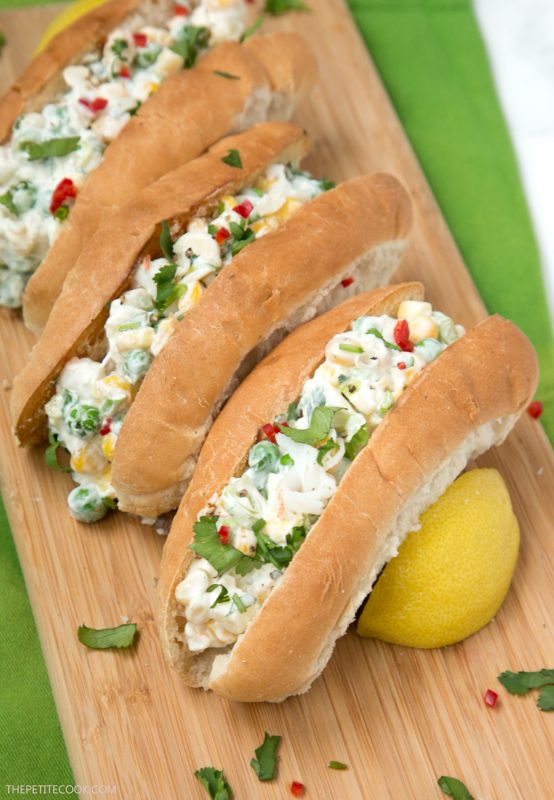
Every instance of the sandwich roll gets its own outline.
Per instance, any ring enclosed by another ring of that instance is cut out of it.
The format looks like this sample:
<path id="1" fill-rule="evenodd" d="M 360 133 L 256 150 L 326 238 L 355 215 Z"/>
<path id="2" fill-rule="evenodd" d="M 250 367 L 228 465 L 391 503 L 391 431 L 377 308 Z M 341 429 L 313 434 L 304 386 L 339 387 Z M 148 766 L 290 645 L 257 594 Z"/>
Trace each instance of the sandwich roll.
<path id="1" fill-rule="evenodd" d="M 114 2 L 95 10 L 54 39 L 0 103 L 0 120 L 4 144 L 0 148 L 0 229 L 0 304 L 19 308 L 26 283 L 54 245 L 59 254 L 48 261 L 44 277 L 29 290 L 28 326 L 41 330 L 53 301 L 84 242 L 96 228 L 102 215 L 131 200 L 142 187 L 200 153 L 221 136 L 269 116 L 286 114 L 313 78 L 314 63 L 296 35 L 279 35 L 281 65 L 267 65 L 246 45 L 236 43 L 246 27 L 246 0 L 199 0 L 193 3 L 143 2 Z M 293 70 L 302 62 L 303 70 L 295 86 Z"/>
<path id="2" fill-rule="evenodd" d="M 356 296 L 289 335 L 243 382 L 218 416 L 202 450 L 195 474 L 175 517 L 163 555 L 160 580 L 161 635 L 167 657 L 189 685 L 212 690 L 234 701 L 276 701 L 307 691 L 330 657 L 337 637 L 344 633 L 386 562 L 393 557 L 406 534 L 417 527 L 420 514 L 437 499 L 471 459 L 503 440 L 533 395 L 537 381 L 537 360 L 530 342 L 511 322 L 494 315 L 468 332 L 424 300 L 420 284 L 402 284 Z"/>
<path id="3" fill-rule="evenodd" d="M 24 446 L 50 438 L 49 455 L 58 445 L 69 451 L 72 476 L 79 485 L 68 497 L 71 513 L 82 521 L 96 521 L 119 499 L 120 507 L 151 518 L 177 506 L 192 472 L 196 455 L 213 415 L 234 382 L 275 338 L 315 312 L 339 294 L 346 296 L 356 288 L 355 280 L 376 282 L 388 276 L 401 255 L 410 217 L 409 200 L 400 185 L 387 175 L 361 179 L 336 188 L 296 168 L 308 148 L 304 131 L 289 123 L 266 123 L 218 143 L 207 154 L 160 179 L 141 193 L 134 202 L 106 221 L 82 254 L 69 277 L 25 369 L 16 379 L 11 401 L 17 437 Z M 132 454 L 120 442 L 130 410 L 142 403 L 143 381 L 177 336 L 178 345 L 154 381 L 155 393 L 146 392 L 148 430 L 139 434 L 161 442 L 148 465 L 136 460 L 134 436 L 130 436 Z M 123 478 L 131 461 L 132 495 L 120 494 L 113 480 L 120 453 Z M 167 420 L 159 396 L 161 389 L 173 397 Z M 150 494 L 139 494 L 149 483 L 153 463 L 158 464 Z M 137 490 L 137 474 L 144 466 L 148 473 Z M 190 372 L 190 379 L 174 385 L 175 377 Z M 345 271 L 358 267 L 361 271 L 344 281 Z M 241 313 L 244 332 L 235 332 Z M 317 259 L 313 260 L 313 247 L 322 249 Z M 171 453 L 162 451 L 169 440 Z"/>
<path id="4" fill-rule="evenodd" d="M 2 210 L 3 234 L 0 239 L 0 303 L 13 307 L 21 306 L 21 292 L 29 276 L 43 259 L 63 225 L 88 176 L 100 166 L 105 149 L 168 77 L 193 66 L 198 56 L 220 41 L 238 40 L 244 30 L 245 0 L 232 0 L 224 5 L 217 0 L 203 0 L 178 6 L 165 0 L 154 2 L 111 2 L 93 10 L 57 36 L 33 62 L 0 103 L 1 148 L 0 153 L 0 192 L 5 201 Z M 112 166 L 122 173 L 130 157 L 126 150 L 126 157 L 115 161 Z M 167 112 L 170 103 L 157 100 L 158 110 Z M 113 192 L 108 182 L 105 190 Z"/>

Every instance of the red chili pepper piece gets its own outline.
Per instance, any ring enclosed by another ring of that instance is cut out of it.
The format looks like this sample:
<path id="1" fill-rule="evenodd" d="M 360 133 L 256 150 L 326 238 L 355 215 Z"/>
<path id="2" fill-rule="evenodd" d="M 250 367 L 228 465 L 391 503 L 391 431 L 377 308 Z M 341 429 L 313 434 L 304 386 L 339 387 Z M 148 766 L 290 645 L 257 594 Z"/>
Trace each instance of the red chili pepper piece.
<path id="1" fill-rule="evenodd" d="M 530 416 L 535 419 L 539 418 L 543 412 L 543 405 L 541 401 L 533 401 L 528 407 L 527 411 Z"/>
<path id="2" fill-rule="evenodd" d="M 273 443 L 275 443 L 275 435 L 279 432 L 279 428 L 275 426 L 271 423 L 266 423 L 261 427 L 261 431 L 262 437 L 267 439 Z"/>
<path id="3" fill-rule="evenodd" d="M 405 370 L 406 369 L 406 365 L 404 362 L 400 362 L 397 364 L 397 368 L 401 370 Z"/>
<path id="4" fill-rule="evenodd" d="M 220 540 L 223 545 L 227 545 L 229 542 L 229 538 L 230 530 L 228 526 L 222 525 L 218 530 L 218 535 Z"/>
<path id="5" fill-rule="evenodd" d="M 487 706 L 491 707 L 495 707 L 498 698 L 498 694 L 492 690 L 488 689 L 484 696 L 484 701 Z"/>
<path id="6" fill-rule="evenodd" d="M 354 279 L 352 277 L 348 277 L 341 280 L 341 284 L 345 289 L 354 283 Z"/>
<path id="7" fill-rule="evenodd" d="M 121 67 L 119 72 L 119 76 L 123 78 L 130 78 L 131 76 L 130 69 L 125 65 Z"/>
<path id="8" fill-rule="evenodd" d="M 223 243 L 224 241 L 230 237 L 230 232 L 222 226 L 217 232 L 214 237 L 216 242 L 219 244 Z"/>
<path id="9" fill-rule="evenodd" d="M 142 48 L 146 47 L 147 43 L 147 35 L 143 33 L 134 33 L 133 38 L 134 42 L 137 47 Z"/>
<path id="10" fill-rule="evenodd" d="M 304 786 L 301 782 L 293 781 L 290 788 L 291 792 L 295 797 L 299 797 L 303 796 L 304 792 Z"/>
<path id="11" fill-rule="evenodd" d="M 85 98 L 80 98 L 79 103 L 86 107 L 91 111 L 95 113 L 101 111 L 107 107 L 108 103 L 108 99 L 98 97 L 91 101 Z"/>
<path id="12" fill-rule="evenodd" d="M 175 15 L 180 16 L 185 16 L 189 15 L 190 12 L 188 8 L 184 6 L 180 5 L 175 5 L 174 11 Z"/>
<path id="13" fill-rule="evenodd" d="M 111 432 L 111 418 L 107 418 L 104 422 L 99 432 L 101 436 L 105 436 Z"/>
<path id="14" fill-rule="evenodd" d="M 53 214 L 61 207 L 68 198 L 75 198 L 77 195 L 77 190 L 72 180 L 64 177 L 55 188 L 52 195 L 50 207 L 50 212 Z"/>
<path id="15" fill-rule="evenodd" d="M 232 210 L 247 220 L 253 209 L 253 204 L 247 199 L 240 204 L 234 207 Z"/>
<path id="16" fill-rule="evenodd" d="M 410 332 L 408 322 L 405 320 L 399 320 L 396 324 L 394 330 L 394 340 L 398 347 L 403 351 L 408 352 L 412 352 L 414 348 L 413 343 L 409 340 Z"/>

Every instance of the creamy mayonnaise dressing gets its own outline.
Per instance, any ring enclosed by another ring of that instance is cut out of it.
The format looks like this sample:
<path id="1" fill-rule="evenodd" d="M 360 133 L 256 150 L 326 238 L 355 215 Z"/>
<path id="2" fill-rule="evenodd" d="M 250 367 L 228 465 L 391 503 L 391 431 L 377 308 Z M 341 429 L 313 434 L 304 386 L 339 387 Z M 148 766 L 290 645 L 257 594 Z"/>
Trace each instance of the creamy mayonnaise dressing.
<path id="1" fill-rule="evenodd" d="M 297 402 L 283 415 L 262 428 L 261 439 L 249 450 L 248 467 L 240 476 L 232 478 L 199 515 L 192 548 L 197 554 L 184 578 L 174 592 L 185 618 L 184 639 L 191 652 L 231 645 L 254 618 L 333 495 L 341 479 L 359 451 L 414 377 L 463 333 L 463 328 L 425 302 L 407 301 L 400 304 L 396 318 L 362 316 L 353 322 L 349 331 L 335 335 L 327 345 L 323 362 L 305 383 Z M 293 441 L 292 433 L 305 441 Z"/>
<path id="2" fill-rule="evenodd" d="M 197 51 L 225 40 L 238 40 L 245 28 L 245 0 L 184 0 L 176 5 L 174 15 L 161 27 L 147 26 L 131 28 L 131 21 L 111 32 L 102 50 L 87 54 L 80 64 L 69 66 L 63 72 L 66 90 L 56 101 L 49 103 L 41 110 L 20 116 L 14 125 L 10 141 L 0 148 L 0 306 L 19 307 L 26 282 L 46 255 L 67 215 L 72 200 L 84 183 L 88 174 L 100 164 L 105 148 L 117 135 L 129 119 L 168 76 L 192 64 Z M 49 144 L 37 154 L 29 153 L 29 143 Z M 47 155 L 53 139 L 65 154 Z M 62 191 L 69 185 L 70 193 Z"/>
<path id="3" fill-rule="evenodd" d="M 330 185 L 292 167 L 275 163 L 265 171 L 255 184 L 236 195 L 224 197 L 211 217 L 197 217 L 188 224 L 186 232 L 173 243 L 173 259 L 144 257 L 133 276 L 132 288 L 113 301 L 105 328 L 109 349 L 101 363 L 88 358 L 73 359 L 66 365 L 58 381 L 55 395 L 46 405 L 51 443 L 58 443 L 70 452 L 72 477 L 79 485 L 68 497 L 69 510 L 80 522 L 98 521 L 115 502 L 116 498 L 111 481 L 111 460 L 121 426 L 138 388 L 153 359 L 161 350 L 184 315 L 197 303 L 216 276 L 244 246 L 277 228 L 305 203 L 323 192 Z"/>

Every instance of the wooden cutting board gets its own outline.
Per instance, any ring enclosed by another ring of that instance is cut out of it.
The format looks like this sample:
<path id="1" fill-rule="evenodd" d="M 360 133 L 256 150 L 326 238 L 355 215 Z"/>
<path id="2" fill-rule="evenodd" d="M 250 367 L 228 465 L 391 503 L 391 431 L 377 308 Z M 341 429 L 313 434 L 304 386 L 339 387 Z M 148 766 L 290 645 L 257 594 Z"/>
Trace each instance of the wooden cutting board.
<path id="1" fill-rule="evenodd" d="M 155 630 L 156 580 L 163 541 L 148 528 L 117 513 L 97 526 L 80 526 L 67 516 L 65 501 L 71 480 L 46 469 L 41 451 L 17 452 L 10 434 L 8 407 L 12 376 L 20 369 L 34 340 L 14 314 L 0 314 L 0 425 L 3 490 L 77 783 L 117 785 L 117 797 L 127 800 L 168 800 L 207 797 L 192 773 L 206 764 L 224 769 L 238 799 L 287 797 L 292 779 L 306 784 L 306 798 L 393 800 L 442 797 L 435 781 L 442 774 L 458 776 L 482 800 L 546 800 L 553 797 L 554 716 L 539 712 L 532 697 L 512 698 L 501 689 L 495 678 L 504 669 L 534 669 L 554 666 L 554 546 L 551 510 L 554 474 L 552 453 L 540 426 L 525 415 L 505 445 L 479 460 L 479 464 L 498 467 L 508 483 L 522 531 L 521 555 L 512 589 L 494 623 L 462 644 L 438 651 L 416 651 L 360 639 L 351 633 L 341 640 L 326 671 L 308 694 L 279 705 L 242 706 L 184 687 L 164 663 Z M 322 65 L 319 87 L 297 115 L 315 138 L 310 165 L 319 174 L 342 180 L 366 171 L 390 170 L 410 188 L 415 208 L 415 226 L 410 250 L 397 278 L 424 280 L 431 300 L 468 325 L 482 318 L 484 309 L 350 17 L 341 0 L 314 3 L 311 15 L 290 15 L 270 26 L 299 29 L 312 43 Z M 10 43 L 2 61 L 2 89 L 27 60 L 44 24 L 54 14 L 53 8 L 0 14 L 0 25 Z M 79 645 L 75 632 L 80 623 L 98 627 L 117 625 L 126 617 L 138 623 L 141 637 L 132 652 L 94 652 Z M 249 762 L 265 731 L 283 736 L 278 780 L 259 784 Z M 502 692 L 495 710 L 486 708 L 481 697 L 488 687 Z M 350 770 L 338 773 L 327 768 L 330 758 L 347 762 Z"/>

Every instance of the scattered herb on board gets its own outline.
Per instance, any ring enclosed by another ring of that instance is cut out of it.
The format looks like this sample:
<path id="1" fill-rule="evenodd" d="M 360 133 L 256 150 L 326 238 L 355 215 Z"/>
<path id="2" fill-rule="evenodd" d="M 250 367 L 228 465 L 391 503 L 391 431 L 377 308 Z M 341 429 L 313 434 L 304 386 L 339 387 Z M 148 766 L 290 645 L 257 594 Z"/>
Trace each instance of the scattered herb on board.
<path id="1" fill-rule="evenodd" d="M 343 771 L 348 769 L 348 766 L 344 763 L 339 761 L 331 760 L 328 765 L 331 769 Z"/>
<path id="2" fill-rule="evenodd" d="M 313 411 L 308 429 L 299 429 L 293 428 L 283 425 L 279 426 L 280 432 L 297 442 L 311 445 L 315 445 L 326 437 L 330 430 L 333 418 L 339 409 L 335 407 L 317 406 Z"/>
<path id="3" fill-rule="evenodd" d="M 211 767 L 205 767 L 195 771 L 195 775 L 202 785 L 207 791 L 212 800 L 232 800 L 233 796 L 232 789 L 225 779 L 224 772 Z"/>
<path id="4" fill-rule="evenodd" d="M 90 628 L 84 625 L 79 626 L 77 634 L 80 642 L 84 645 L 92 649 L 126 648 L 132 645 L 137 631 L 137 625 L 134 623 L 127 623 L 114 628 L 96 629 Z"/>
<path id="5" fill-rule="evenodd" d="M 239 151 L 235 149 L 230 149 L 227 155 L 221 158 L 222 162 L 232 167 L 237 168 L 242 168 L 242 163 Z"/>
<path id="6" fill-rule="evenodd" d="M 270 735 L 264 731 L 264 738 L 263 742 L 255 751 L 256 758 L 253 758 L 250 763 L 260 781 L 268 781 L 274 778 L 277 760 L 277 750 L 281 741 L 281 736 L 277 735 Z"/>
<path id="7" fill-rule="evenodd" d="M 27 141 L 20 143 L 20 149 L 27 153 L 30 161 L 40 160 L 52 157 L 62 157 L 78 149 L 80 140 L 80 137 L 73 137 L 57 138 L 41 142 Z"/>
<path id="8" fill-rule="evenodd" d="M 312 9 L 302 0 L 266 0 L 264 11 L 270 15 L 277 16 L 293 11 L 302 12 L 308 12 Z"/>
<path id="9" fill-rule="evenodd" d="M 4 33 L 0 31 L 0 57 L 2 54 L 3 50 L 6 45 L 7 42 L 6 37 Z"/>
<path id="10" fill-rule="evenodd" d="M 538 671 L 530 672 L 521 671 L 517 672 L 505 671 L 498 676 L 498 680 L 507 690 L 510 694 L 522 695 L 533 689 L 541 689 L 538 699 L 537 704 L 542 711 L 554 711 L 554 669 L 542 669 Z"/>
<path id="11" fill-rule="evenodd" d="M 230 80 L 241 80 L 240 76 L 238 76 L 228 72 L 220 70 L 213 70 L 213 74 L 214 74 L 220 77 Z"/>
<path id="12" fill-rule="evenodd" d="M 463 783 L 459 780 L 453 777 L 445 776 L 441 776 L 438 780 L 438 784 L 444 794 L 449 796 L 456 800 L 473 800 L 473 798 Z"/>

